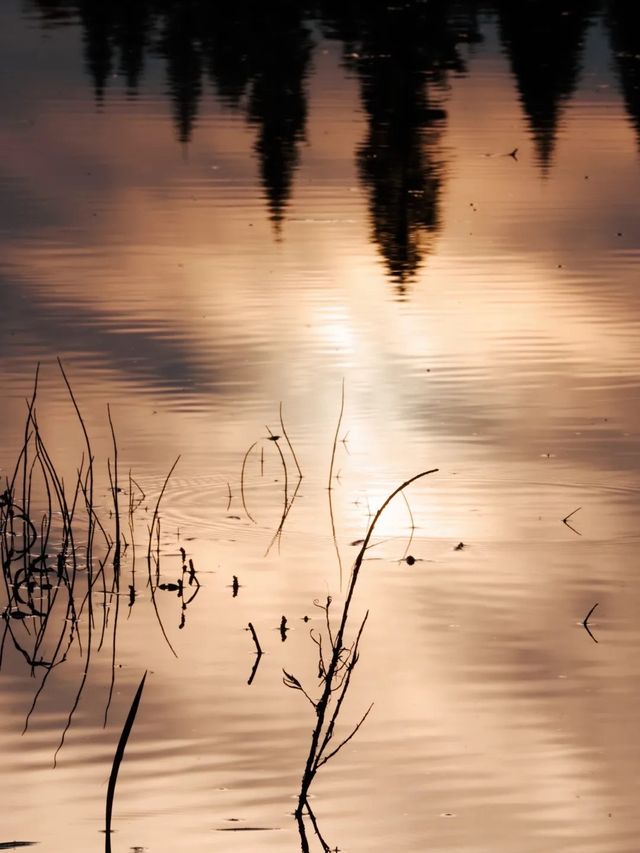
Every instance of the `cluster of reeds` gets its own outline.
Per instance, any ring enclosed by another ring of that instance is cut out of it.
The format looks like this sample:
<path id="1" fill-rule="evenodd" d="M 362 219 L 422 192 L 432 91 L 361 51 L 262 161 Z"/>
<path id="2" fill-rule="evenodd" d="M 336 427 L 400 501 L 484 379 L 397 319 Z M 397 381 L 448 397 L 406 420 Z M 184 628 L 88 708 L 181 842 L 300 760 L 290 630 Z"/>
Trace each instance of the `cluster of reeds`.
<path id="1" fill-rule="evenodd" d="M 25 722 L 25 729 L 52 671 L 67 660 L 74 649 L 84 660 L 81 679 L 54 758 L 54 764 L 84 690 L 94 650 L 100 651 L 110 637 L 111 647 L 111 680 L 105 711 L 105 726 L 115 683 L 117 630 L 121 598 L 128 598 L 129 613 L 137 598 L 134 515 L 146 504 L 146 494 L 129 471 L 126 490 L 121 487 L 116 435 L 109 407 L 107 413 L 113 451 L 106 461 L 109 489 L 108 522 L 97 511 L 95 459 L 87 427 L 61 361 L 57 361 L 83 436 L 84 448 L 70 487 L 61 476 L 42 434 L 37 412 L 39 368 L 27 409 L 23 441 L 13 472 L 0 495 L 0 557 L 4 585 L 0 613 L 4 624 L 0 644 L 0 668 L 8 640 L 26 661 L 32 673 L 44 671 Z M 369 707 L 347 735 L 336 736 L 337 728 L 360 652 L 360 644 L 369 611 L 351 628 L 351 610 L 358 580 L 378 521 L 389 503 L 412 483 L 438 469 L 431 469 L 409 478 L 388 495 L 372 519 L 355 559 L 339 616 L 332 618 L 332 597 L 316 605 L 323 612 L 324 630 L 310 632 L 318 653 L 318 685 L 308 691 L 294 674 L 284 671 L 283 684 L 302 693 L 314 709 L 315 718 L 295 812 L 304 853 L 309 850 L 304 821 L 308 817 L 324 851 L 329 851 L 309 803 L 309 791 L 318 771 L 344 748 L 362 726 L 373 706 Z M 165 477 L 146 529 L 146 586 L 162 633 L 171 651 L 175 654 L 161 618 L 156 597 L 158 592 L 175 593 L 180 602 L 179 629 L 185 626 L 188 606 L 201 589 L 194 565 L 181 547 L 182 572 L 175 582 L 161 582 L 160 506 L 178 459 Z M 296 488 L 291 492 L 287 462 L 277 436 L 268 427 L 265 439 L 277 449 L 284 475 L 282 516 L 266 553 L 280 538 L 303 475 L 284 425 L 280 406 L 280 426 L 298 473 Z M 110 851 L 111 820 L 117 775 L 143 692 L 145 677 L 141 680 L 117 746 L 107 793 L 105 850 Z M 331 498 L 336 445 L 344 404 L 344 387 L 341 410 L 333 446 L 329 479 L 329 497 L 333 535 L 337 548 Z M 246 504 L 245 471 L 248 458 L 260 442 L 255 441 L 243 457 L 240 487 L 243 506 L 249 520 L 255 521 Z M 258 654 L 248 682 L 252 683 L 262 652 L 253 624 L 248 623 Z M 123 593 L 123 565 L 128 554 L 128 593 Z M 283 616 L 280 633 L 286 638 L 286 620 Z M 126 507 L 121 506 L 121 495 L 128 496 Z M 263 470 L 264 446 L 260 451 Z"/>
<path id="2" fill-rule="evenodd" d="M 317 648 L 318 660 L 318 684 L 312 689 L 307 689 L 295 675 L 283 670 L 283 682 L 287 687 L 301 692 L 314 709 L 315 720 L 301 781 L 295 813 L 304 853 L 310 850 L 304 819 L 309 818 L 314 833 L 325 851 L 331 850 L 321 833 L 309 801 L 309 792 L 318 771 L 341 751 L 357 733 L 372 709 L 372 703 L 346 735 L 338 737 L 337 730 L 354 671 L 359 659 L 361 639 L 370 611 L 352 628 L 351 610 L 358 580 L 379 519 L 392 500 L 400 494 L 405 499 L 411 520 L 413 537 L 413 516 L 404 492 L 412 483 L 439 470 L 431 469 L 415 475 L 402 483 L 388 495 L 372 518 L 364 538 L 356 543 L 360 546 L 351 571 L 341 610 L 335 619 L 332 612 L 332 599 L 329 595 L 323 603 L 313 602 L 323 613 L 323 631 L 311 630 L 310 635 Z M 279 540 L 302 479 L 302 472 L 284 424 L 281 403 L 280 408 L 280 426 L 298 472 L 297 488 L 291 493 L 287 462 L 279 441 L 280 437 L 267 428 L 268 436 L 257 440 L 248 448 L 243 459 L 240 480 L 241 499 L 247 518 L 255 524 L 255 519 L 247 505 L 245 483 L 248 458 L 260 446 L 261 473 L 264 465 L 264 445 L 270 441 L 277 448 L 284 474 L 283 509 L 280 522 L 266 552 Z M 332 495 L 336 454 L 344 410 L 345 398 L 343 381 L 339 416 L 332 447 L 328 481 L 329 512 L 333 539 L 340 570 L 340 584 L 342 588 L 342 562 L 335 529 Z M 252 684 L 263 652 L 253 625 L 248 624 L 256 649 L 256 659 L 247 683 Z M 413 560 L 407 555 L 411 539 L 402 559 Z"/>
<path id="3" fill-rule="evenodd" d="M 111 680 L 105 706 L 105 726 L 114 689 L 118 624 L 123 599 L 127 600 L 129 614 L 137 599 L 135 521 L 137 512 L 147 510 L 145 492 L 129 471 L 124 484 L 119 470 L 118 447 L 111 411 L 106 409 L 113 450 L 106 460 L 109 497 L 106 505 L 97 505 L 97 464 L 86 424 L 62 363 L 57 361 L 83 438 L 83 449 L 73 477 L 65 480 L 44 437 L 37 411 L 39 366 L 27 407 L 22 446 L 11 475 L 6 477 L 0 497 L 0 561 L 2 569 L 0 667 L 9 642 L 24 659 L 33 675 L 43 672 L 25 721 L 25 731 L 51 673 L 73 655 L 82 660 L 82 675 L 55 755 L 54 764 L 84 690 L 94 654 L 110 644 Z M 173 652 L 156 603 L 156 590 L 176 592 L 181 600 L 180 628 L 184 625 L 187 606 L 199 590 L 195 569 L 183 551 L 182 576 L 175 584 L 160 584 L 160 507 L 174 463 L 157 498 L 146 531 L 146 583 L 162 633 Z"/>

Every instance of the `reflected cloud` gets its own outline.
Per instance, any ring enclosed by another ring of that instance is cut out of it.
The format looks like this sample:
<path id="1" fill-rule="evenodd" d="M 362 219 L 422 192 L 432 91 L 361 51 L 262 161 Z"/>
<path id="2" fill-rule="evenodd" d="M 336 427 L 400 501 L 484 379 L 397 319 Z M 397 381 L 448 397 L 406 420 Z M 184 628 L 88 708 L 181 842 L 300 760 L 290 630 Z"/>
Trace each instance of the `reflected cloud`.
<path id="1" fill-rule="evenodd" d="M 71 312 L 63 305 L 50 303 L 41 297 L 34 298 L 30 288 L 11 287 L 0 280 L 0 308 L 8 334 L 0 341 L 0 352 L 5 360 L 15 356 L 15 342 L 17 334 L 24 346 L 26 337 L 33 341 L 40 356 L 54 356 L 63 348 L 68 353 L 76 353 L 87 363 L 107 364 L 122 377 L 137 386 L 168 393 L 201 392 L 229 382 L 234 362 L 242 373 L 241 364 L 246 355 L 224 363 L 217 372 L 212 364 L 200 365 L 188 340 L 182 340 L 173 333 L 169 335 L 151 327 L 145 329 L 141 322 L 129 329 L 115 327 L 110 319 L 88 305 L 84 307 L 76 305 Z"/>

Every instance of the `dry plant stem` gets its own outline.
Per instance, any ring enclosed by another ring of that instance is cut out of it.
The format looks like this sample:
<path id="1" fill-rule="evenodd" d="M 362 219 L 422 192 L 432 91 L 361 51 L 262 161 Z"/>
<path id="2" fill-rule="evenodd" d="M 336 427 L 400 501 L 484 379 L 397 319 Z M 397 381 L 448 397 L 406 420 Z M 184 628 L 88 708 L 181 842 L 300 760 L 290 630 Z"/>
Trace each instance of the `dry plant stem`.
<path id="1" fill-rule="evenodd" d="M 253 624 L 249 621 L 248 625 L 248 629 L 251 633 L 256 649 L 256 659 L 253 665 L 247 684 L 250 686 L 254 680 L 263 652 L 261 647 Z"/>
<path id="2" fill-rule="evenodd" d="M 88 611 L 87 626 L 87 649 L 84 669 L 77 695 L 70 713 L 58 747 L 54 753 L 53 766 L 56 766 L 57 756 L 64 744 L 66 734 L 71 725 L 72 719 L 79 702 L 87 680 L 91 657 L 94 622 L 92 591 L 94 583 L 92 558 L 95 527 L 94 498 L 93 452 L 85 422 L 59 356 L 57 361 L 84 436 L 87 453 L 88 463 L 87 473 L 82 490 L 84 495 L 88 521 L 87 530 L 86 558 L 88 591 L 86 597 Z M 102 571 L 104 567 L 104 560 L 100 567 Z"/>
<path id="3" fill-rule="evenodd" d="M 410 531 L 410 535 L 405 548 L 401 561 L 405 559 L 409 552 L 414 536 L 415 528 L 415 523 L 413 514 L 408 500 L 405 493 L 403 491 L 401 494 L 405 502 L 409 515 L 411 523 Z"/>
<path id="4" fill-rule="evenodd" d="M 115 540 L 115 551 L 113 561 L 113 580 L 111 602 L 115 594 L 115 612 L 113 622 L 112 645 L 111 676 L 108 697 L 105 710 L 103 727 L 106 727 L 109 710 L 112 699 L 115 682 L 117 628 L 120 600 L 121 537 L 119 504 L 118 467 L 118 447 L 109 404 L 107 410 L 112 440 L 114 456 L 113 474 L 108 460 L 108 470 L 114 508 Z"/>
<path id="5" fill-rule="evenodd" d="M 280 539 L 286 519 L 293 505 L 300 487 L 302 477 L 299 476 L 294 493 L 289 502 L 288 496 L 288 471 L 285 459 L 277 439 L 267 425 L 266 428 L 278 451 L 283 468 L 285 481 L 284 484 L 284 503 L 283 510 L 280 522 L 265 552 L 265 557 L 267 556 L 276 540 L 280 543 Z"/>
<path id="6" fill-rule="evenodd" d="M 173 655 L 177 658 L 178 656 L 169 639 L 160 615 L 157 603 L 151 565 L 152 559 L 152 555 L 151 551 L 152 545 L 153 529 L 149 528 L 149 543 L 147 555 L 147 560 L 148 578 L 147 585 L 150 590 L 150 595 L 153 608 L 162 634 L 167 644 Z M 156 572 L 158 576 L 160 563 L 159 554 L 159 544 L 158 547 L 158 554 L 156 558 Z M 157 519 L 157 510 L 159 506 L 159 501 L 154 516 L 154 526 Z M 170 475 L 178 460 L 177 459 L 168 475 Z M 168 480 L 168 476 L 165 482 L 165 487 Z"/>
<path id="7" fill-rule="evenodd" d="M 344 638 L 348 622 L 350 608 L 359 575 L 367 549 L 377 523 L 385 509 L 394 498 L 416 480 L 437 472 L 438 469 L 431 469 L 413 476 L 396 488 L 383 502 L 370 524 L 354 563 L 343 609 L 333 645 L 332 652 L 326 671 L 322 693 L 315 706 L 317 719 L 313 732 L 303 775 L 296 813 L 296 817 L 302 816 L 307 803 L 309 790 L 319 766 L 324 751 L 328 743 L 325 728 L 325 722 L 331 697 L 336 687 L 335 680 L 343 666 Z M 350 677 L 350 672 L 357 661 L 357 647 L 364 625 L 364 620 L 352 649 L 351 665 L 345 677 Z M 334 712 L 329 726 L 335 723 L 336 716 Z M 356 728 L 362 724 L 364 717 Z"/>
<path id="8" fill-rule="evenodd" d="M 303 479 L 299 478 L 292 496 L 288 504 L 285 508 L 279 524 L 265 552 L 264 557 L 268 556 L 276 540 L 279 540 L 283 531 L 285 522 L 292 507 L 296 499 L 302 480 Z"/>
<path id="9" fill-rule="evenodd" d="M 267 426 L 266 428 L 272 440 L 272 442 L 276 447 L 282 463 L 284 475 L 284 507 L 283 514 L 286 514 L 286 511 L 288 503 L 288 472 L 286 462 L 277 438 Z"/>
<path id="10" fill-rule="evenodd" d="M 339 572 L 340 589 L 342 589 L 343 573 L 343 566 L 339 546 L 338 546 L 332 497 L 332 485 L 334 464 L 339 433 L 344 412 L 345 394 L 345 384 L 343 378 L 341 389 L 341 405 L 332 448 L 328 484 L 328 496 L 330 520 L 332 532 L 332 536 L 338 562 Z"/>
<path id="11" fill-rule="evenodd" d="M 255 441 L 248 449 L 245 454 L 242 465 L 241 472 L 240 484 L 242 504 L 247 517 L 255 524 L 257 522 L 248 510 L 246 503 L 244 488 L 244 478 L 246 465 L 249 455 L 259 442 Z"/>
<path id="12" fill-rule="evenodd" d="M 29 436 L 30 432 L 31 418 L 35 405 L 37 394 L 40 364 L 37 364 L 31 401 L 27 403 L 28 407 L 28 417 L 25 423 L 23 464 L 22 485 L 22 505 L 24 517 L 23 528 L 23 542 L 27 542 L 26 518 L 29 518 L 29 504 L 27 496 L 27 481 L 28 453 L 30 440 Z M 26 569 L 28 559 L 25 548 L 25 560 L 24 564 Z"/>
<path id="13" fill-rule="evenodd" d="M 251 633 L 254 643 L 256 647 L 256 652 L 259 657 L 264 653 L 261 647 L 253 624 L 250 621 L 248 624 L 248 628 Z"/>
<path id="14" fill-rule="evenodd" d="M 68 718 L 53 759 L 53 767 L 56 768 L 57 764 L 57 758 L 64 745 L 67 734 L 70 728 L 76 711 L 79 705 L 87 680 L 92 657 L 93 628 L 90 614 L 87 623 L 87 645 L 85 657 L 85 664 L 79 687 L 73 704 L 68 716 Z M 86 596 L 86 600 L 90 603 L 92 600 L 92 587 L 97 579 L 97 575 L 95 579 L 89 579 L 89 587 Z M 109 555 L 108 552 L 100 566 L 101 571 Z"/>
<path id="15" fill-rule="evenodd" d="M 313 811 L 307 802 L 307 814 L 311 822 L 314 832 L 320 843 L 322 848 L 325 853 L 332 853 L 329 845 L 321 834 L 315 815 Z"/>
<path id="16" fill-rule="evenodd" d="M 283 419 L 283 412 L 282 402 L 280 402 L 279 411 L 279 415 L 281 428 L 286 441 L 295 463 L 298 473 L 300 479 L 302 479 L 303 475 L 294 450 L 286 430 Z"/>
<path id="17" fill-rule="evenodd" d="M 148 583 L 152 605 L 162 634 L 167 644 L 173 655 L 177 658 L 178 656 L 169 639 L 163 624 L 159 611 L 155 595 L 155 588 L 153 582 L 151 567 L 151 557 L 149 553 L 147 560 L 148 572 Z"/>
<path id="18" fill-rule="evenodd" d="M 119 502 L 118 495 L 119 491 L 118 480 L 118 449 L 117 442 L 109 405 L 107 405 L 108 418 L 112 440 L 114 456 L 113 479 L 111 476 L 110 464 L 109 467 L 109 476 L 112 493 L 114 509 L 115 529 L 115 550 L 113 562 L 116 580 L 119 578 L 121 557 L 121 536 L 120 521 Z"/>
<path id="19" fill-rule="evenodd" d="M 170 479 L 181 457 L 179 455 L 174 462 L 165 478 L 163 485 L 156 502 L 149 531 L 149 538 L 147 556 L 148 562 L 150 566 L 153 541 L 153 537 L 158 521 L 159 508 Z"/>
<path id="20" fill-rule="evenodd" d="M 369 614 L 368 610 L 361 624 L 354 644 L 351 651 L 351 655 L 346 665 L 346 673 L 338 686 L 340 691 L 332 715 L 317 753 L 315 764 L 316 770 L 324 764 L 344 746 L 354 735 L 369 714 L 373 705 L 371 705 L 348 737 L 344 740 L 328 755 L 324 755 L 326 749 L 331 741 L 344 699 L 347 693 L 352 673 L 358 660 L 360 640 Z"/>
<path id="21" fill-rule="evenodd" d="M 85 501 L 86 500 L 89 519 L 87 537 L 87 549 L 86 554 L 89 583 L 92 581 L 92 566 L 91 561 L 93 550 L 94 524 L 94 514 L 93 512 L 94 500 L 93 454 L 90 440 L 86 426 L 70 384 L 59 356 L 57 361 L 71 400 L 75 410 L 84 436 L 88 457 L 88 466 L 86 482 Z M 89 610 L 90 620 L 92 617 L 92 611 L 91 600 L 89 600 Z"/>
<path id="22" fill-rule="evenodd" d="M 136 548 L 135 537 L 134 512 L 136 508 L 134 504 L 133 486 L 135 482 L 132 476 L 131 470 L 129 470 L 129 494 L 128 517 L 128 521 L 131 543 L 131 580 L 134 591 L 135 589 Z"/>
<path id="23" fill-rule="evenodd" d="M 332 452 L 330 464 L 328 483 L 329 492 L 332 488 L 333 472 L 336 450 L 338 440 L 339 432 L 344 412 L 345 394 L 345 384 L 343 378 L 341 389 L 341 405 L 332 448 Z"/>

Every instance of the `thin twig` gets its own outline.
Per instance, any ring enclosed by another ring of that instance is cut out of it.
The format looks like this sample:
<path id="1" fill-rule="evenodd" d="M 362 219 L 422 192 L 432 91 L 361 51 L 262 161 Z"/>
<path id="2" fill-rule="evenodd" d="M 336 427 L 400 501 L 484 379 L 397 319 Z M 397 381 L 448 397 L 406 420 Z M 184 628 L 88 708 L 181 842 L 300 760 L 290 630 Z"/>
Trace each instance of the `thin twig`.
<path id="1" fill-rule="evenodd" d="M 263 655 L 263 651 L 261 647 L 253 624 L 250 621 L 248 624 L 248 628 L 251 633 L 254 642 L 256 647 L 256 651 L 259 656 Z"/>
<path id="2" fill-rule="evenodd" d="M 340 621 L 333 644 L 333 650 L 324 680 L 322 692 L 315 708 L 317 717 L 302 778 L 296 813 L 296 817 L 301 816 L 308 801 L 308 792 L 319 766 L 318 761 L 322 758 L 322 754 L 328 743 L 327 735 L 324 726 L 330 700 L 336 687 L 334 683 L 336 676 L 345 665 L 343 654 L 345 649 L 344 636 L 347 628 L 350 608 L 360 571 L 372 536 L 378 521 L 386 508 L 395 497 L 415 481 L 435 472 L 439 469 L 431 469 L 413 476 L 394 489 L 383 502 L 370 524 L 354 564 Z M 357 661 L 357 647 L 364 625 L 365 617 L 351 652 L 351 659 L 348 664 L 339 701 L 344 698 L 351 672 Z M 336 717 L 334 713 L 329 727 L 335 723 Z"/>
<path id="3" fill-rule="evenodd" d="M 287 516 L 286 515 L 288 503 L 288 472 L 285 458 L 278 441 L 278 436 L 274 435 L 268 426 L 265 427 L 269 433 L 270 438 L 272 442 L 276 447 L 280 457 L 283 466 L 284 476 L 284 504 L 283 517 Z"/>
<path id="4" fill-rule="evenodd" d="M 588 625 L 588 622 L 590 617 L 598 606 L 599 602 L 596 602 L 591 608 L 584 619 L 582 623 L 583 626 L 586 630 L 594 642 L 598 644 L 598 641 L 593 634 Z"/>
<path id="5" fill-rule="evenodd" d="M 330 492 L 332 489 L 333 471 L 335 460 L 336 449 L 337 445 L 339 432 L 344 411 L 345 395 L 345 383 L 343 377 L 341 389 L 341 405 L 333 443 L 332 447 L 332 451 L 329 471 L 328 486 Z"/>
<path id="6" fill-rule="evenodd" d="M 244 488 L 244 477 L 247 460 L 252 450 L 259 443 L 256 440 L 247 450 L 243 459 L 240 482 L 242 505 L 247 516 L 255 525 L 256 521 L 248 510 L 246 503 Z"/>
<path id="7" fill-rule="evenodd" d="M 263 652 L 253 625 L 250 621 L 248 624 L 248 630 L 250 630 L 256 649 L 256 656 L 247 684 L 250 686 L 254 680 Z"/>
<path id="8" fill-rule="evenodd" d="M 582 507 L 578 507 L 561 520 L 564 525 L 565 525 L 575 533 L 580 536 L 582 535 L 579 531 L 570 524 L 568 520 L 577 512 L 582 509 Z"/>
<path id="9" fill-rule="evenodd" d="M 280 422 L 283 434 L 293 457 L 300 479 L 302 479 L 303 475 L 296 455 L 286 430 L 283 419 L 282 408 L 282 402 L 280 402 L 279 410 Z"/>
<path id="10" fill-rule="evenodd" d="M 324 765 L 342 749 L 355 735 L 365 721 L 373 707 L 374 703 L 371 704 L 363 716 L 351 732 L 334 750 L 327 754 L 318 762 L 317 766 L 318 768 Z"/>
<path id="11" fill-rule="evenodd" d="M 165 478 L 164 482 L 156 502 L 149 531 L 149 539 L 147 555 L 147 558 L 150 563 L 152 549 L 153 535 L 155 531 L 160 505 L 169 481 L 181 457 L 179 455 L 174 462 Z"/>

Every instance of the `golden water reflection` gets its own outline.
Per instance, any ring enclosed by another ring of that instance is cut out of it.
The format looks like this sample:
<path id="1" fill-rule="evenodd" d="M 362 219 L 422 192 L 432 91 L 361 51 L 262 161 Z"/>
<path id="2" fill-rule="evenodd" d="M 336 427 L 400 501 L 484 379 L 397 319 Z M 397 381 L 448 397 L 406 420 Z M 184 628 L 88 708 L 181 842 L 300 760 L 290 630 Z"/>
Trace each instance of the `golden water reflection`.
<path id="1" fill-rule="evenodd" d="M 304 616 L 319 624 L 312 600 L 341 595 L 326 487 L 343 377 L 347 393 L 332 490 L 337 542 L 346 568 L 374 510 L 394 486 L 424 466 L 441 472 L 407 494 L 414 520 L 400 500 L 384 515 L 357 594 L 357 610 L 371 612 L 344 726 L 376 702 L 364 728 L 317 780 L 313 804 L 325 838 L 345 850 L 579 851 L 621 853 L 636 849 L 636 591 L 638 415 L 638 148 L 630 6 L 569 3 L 547 52 L 549 70 L 542 86 L 530 20 L 507 4 L 444 4 L 437 22 L 355 4 L 351 20 L 327 3 L 312 21 L 300 8 L 280 23 L 281 43 L 262 45 L 252 3 L 180 25 L 181 44 L 167 42 L 164 3 L 148 9 L 151 40 L 121 44 L 123 6 L 83 18 L 73 2 L 38 2 L 25 17 L 9 6 L 2 17 L 14 34 L 13 63 L 38 50 L 42 66 L 2 95 L 10 119 L 3 124 L 2 307 L 2 474 L 18 452 L 35 362 L 44 362 L 38 417 L 61 468 L 72 478 L 82 440 L 53 360 L 62 356 L 95 442 L 105 512 L 106 402 L 111 402 L 123 465 L 155 496 L 173 459 L 182 454 L 163 509 L 163 573 L 174 582 L 182 544 L 197 565 L 204 588 L 181 632 L 175 599 L 162 598 L 162 614 L 180 658 L 175 661 L 164 644 L 145 591 L 118 637 L 117 693 L 107 731 L 101 727 L 111 659 L 99 655 L 55 773 L 49 767 L 83 663 L 57 669 L 27 736 L 19 738 L 34 686 L 19 657 L 3 660 L 1 793 L 7 815 L 6 838 L 33 839 L 50 851 L 99 849 L 105 785 L 120 726 L 142 671 L 151 671 L 118 788 L 115 844 L 152 850 L 295 850 L 300 844 L 292 817 L 313 710 L 281 682 L 283 668 L 313 684 L 317 659 Z M 282 474 L 265 426 L 279 432 L 279 402 L 305 475 L 279 544 L 264 556 L 282 512 Z M 239 501 L 243 453 L 258 439 L 266 455 L 252 454 L 247 473 L 248 519 Z M 246 683 L 254 660 L 247 622 L 253 622 L 266 652 L 250 688 Z M 552 4 L 541 4 L 543 24 L 558 23 Z M 593 641 L 580 624 L 594 603 Z M 93 74 L 93 92 L 82 72 L 83 51 Z M 291 629 L 283 643 L 278 628 L 284 614 Z M 274 79 L 288 96 L 274 103 Z"/>

